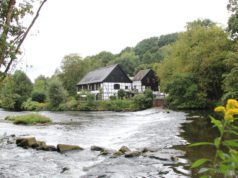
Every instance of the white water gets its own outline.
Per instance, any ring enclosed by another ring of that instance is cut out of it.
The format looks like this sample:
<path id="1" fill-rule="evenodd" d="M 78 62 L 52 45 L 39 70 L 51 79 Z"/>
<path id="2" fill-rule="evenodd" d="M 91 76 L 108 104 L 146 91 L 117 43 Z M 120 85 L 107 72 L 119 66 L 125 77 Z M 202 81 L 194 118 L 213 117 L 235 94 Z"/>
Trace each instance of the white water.
<path id="1" fill-rule="evenodd" d="M 60 143 L 67 144 L 74 144 L 82 146 L 85 150 L 83 151 L 60 154 L 56 152 L 50 152 L 38 151 L 30 149 L 26 150 L 18 147 L 14 144 L 2 144 L 0 147 L 0 177 L 81 177 L 96 177 L 100 176 L 109 177 L 159 177 L 163 175 L 163 177 L 175 177 L 183 175 L 174 171 L 173 166 L 169 166 L 165 166 L 168 162 L 159 160 L 152 159 L 147 157 L 141 157 L 130 159 L 122 157 L 114 159 L 108 157 L 98 156 L 99 153 L 90 151 L 90 146 L 96 145 L 111 149 L 118 149 L 123 145 L 127 146 L 131 149 L 141 149 L 144 147 L 149 147 L 158 150 L 155 155 L 168 159 L 172 156 L 178 156 L 184 154 L 170 148 L 174 145 L 184 144 L 186 141 L 178 137 L 180 124 L 185 122 L 185 113 L 170 111 L 169 113 L 161 109 L 150 109 L 145 111 L 121 113 L 115 112 L 39 112 L 42 114 L 50 117 L 53 121 L 53 125 L 43 126 L 26 126 L 14 125 L 3 120 L 8 115 L 16 115 L 25 113 L 16 113 L 0 110 L 0 135 L 6 134 L 9 135 L 14 134 L 17 136 L 34 136 L 38 140 L 43 140 L 49 145 L 56 145 Z M 70 170 L 60 173 L 64 166 Z"/>

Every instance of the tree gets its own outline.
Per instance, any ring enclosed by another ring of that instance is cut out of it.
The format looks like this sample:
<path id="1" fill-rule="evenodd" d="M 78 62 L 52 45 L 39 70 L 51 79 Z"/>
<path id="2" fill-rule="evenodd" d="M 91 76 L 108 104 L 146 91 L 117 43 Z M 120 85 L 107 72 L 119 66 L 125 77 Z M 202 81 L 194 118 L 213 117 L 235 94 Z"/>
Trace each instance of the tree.
<path id="1" fill-rule="evenodd" d="M 67 91 L 64 89 L 62 84 L 59 79 L 55 78 L 50 82 L 49 87 L 48 94 L 49 102 L 51 109 L 53 109 L 57 110 L 59 105 L 63 102 L 66 101 L 67 95 Z"/>
<path id="2" fill-rule="evenodd" d="M 46 102 L 45 101 L 47 97 L 48 85 L 48 80 L 45 76 L 41 75 L 39 76 L 35 79 L 35 80 L 32 93 L 31 94 L 32 101 L 42 102 Z"/>
<path id="3" fill-rule="evenodd" d="M 3 0 L 1 1 L 0 12 L 0 68 L 2 72 L 3 70 L 5 75 L 1 74 L 0 79 L 2 79 L 7 73 L 12 65 L 14 61 L 21 52 L 20 51 L 21 46 L 38 17 L 41 9 L 47 0 L 40 1 L 40 5 L 36 13 L 29 26 L 27 27 L 23 25 L 23 23 L 24 19 L 28 17 L 28 15 L 33 14 L 33 5 L 32 1 L 28 0 L 19 2 L 16 2 L 16 0 Z"/>
<path id="4" fill-rule="evenodd" d="M 1 94 L 2 106 L 6 109 L 12 110 L 16 110 L 18 111 L 22 109 L 22 103 L 26 101 L 30 96 L 32 89 L 32 84 L 30 80 L 24 72 L 20 71 L 16 71 L 13 76 L 10 76 L 5 79 L 4 82 L 3 89 L 2 87 Z"/>
<path id="5" fill-rule="evenodd" d="M 231 15 L 229 18 L 228 23 L 228 30 L 230 33 L 232 38 L 236 39 L 238 36 L 238 4 L 237 0 L 229 0 L 229 2 L 227 6 L 228 11 L 232 14 Z"/>
<path id="6" fill-rule="evenodd" d="M 76 95 L 76 85 L 85 74 L 86 72 L 85 64 L 83 62 L 82 58 L 76 54 L 72 54 L 64 57 L 61 64 L 61 73 L 58 75 L 64 87 L 68 92 L 70 96 Z"/>
<path id="7" fill-rule="evenodd" d="M 231 43 L 228 39 L 228 35 L 224 30 L 217 26 L 212 22 L 208 20 L 203 21 L 199 20 L 188 24 L 186 32 L 180 34 L 177 41 L 172 45 L 170 54 L 160 65 L 158 70 L 159 76 L 161 80 L 162 89 L 168 91 L 170 96 L 170 101 L 178 99 L 179 96 L 173 95 L 174 90 L 170 90 L 171 86 L 175 87 L 174 82 L 177 83 L 176 76 L 178 74 L 189 74 L 193 76 L 193 80 L 190 80 L 190 84 L 196 84 L 201 96 L 206 96 L 207 107 L 209 102 L 221 100 L 220 99 L 223 93 L 222 85 L 223 75 L 227 70 L 225 63 L 228 53 L 231 48 Z M 199 108 L 204 105 L 198 103 L 197 107 Z M 183 102 L 187 102 L 186 98 Z M 198 97 L 197 101 L 200 101 Z M 192 108 L 195 108 L 194 104 Z"/>

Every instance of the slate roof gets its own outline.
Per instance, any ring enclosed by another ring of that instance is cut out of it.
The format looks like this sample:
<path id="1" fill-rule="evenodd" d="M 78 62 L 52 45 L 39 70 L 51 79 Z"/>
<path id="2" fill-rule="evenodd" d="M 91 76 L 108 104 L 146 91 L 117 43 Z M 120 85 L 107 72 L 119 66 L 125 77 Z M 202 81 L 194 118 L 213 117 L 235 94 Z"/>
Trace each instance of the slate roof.
<path id="1" fill-rule="evenodd" d="M 141 70 L 134 76 L 133 81 L 140 81 L 149 73 L 151 69 L 144 69 L 146 70 Z"/>
<path id="2" fill-rule="evenodd" d="M 86 74 L 77 85 L 89 84 L 94 83 L 100 83 L 104 81 L 107 77 L 113 70 L 114 69 L 118 66 L 118 64 L 114 64 L 116 65 L 113 65 L 97 69 Z"/>

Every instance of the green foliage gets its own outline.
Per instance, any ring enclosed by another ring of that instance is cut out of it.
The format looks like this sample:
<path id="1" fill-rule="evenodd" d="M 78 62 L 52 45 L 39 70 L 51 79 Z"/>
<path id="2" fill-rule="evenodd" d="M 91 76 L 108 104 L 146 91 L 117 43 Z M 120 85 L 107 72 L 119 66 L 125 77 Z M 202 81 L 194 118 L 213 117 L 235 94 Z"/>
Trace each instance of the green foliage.
<path id="1" fill-rule="evenodd" d="M 198 20 L 188 24 L 186 32 L 179 34 L 177 41 L 171 46 L 169 56 L 159 65 L 158 72 L 161 83 L 161 90 L 166 91 L 167 89 L 171 101 L 177 101 L 173 104 L 176 108 L 176 103 L 183 102 L 179 104 L 184 106 L 180 108 L 195 108 L 208 107 L 210 102 L 219 100 L 223 94 L 222 84 L 223 74 L 227 72 L 227 69 L 224 63 L 231 48 L 231 43 L 228 39 L 228 35 L 224 31 L 224 30 L 217 26 L 212 22 L 208 20 Z M 195 93 L 197 89 L 198 93 L 196 97 L 198 103 L 194 103 L 189 107 L 188 103 L 192 100 L 186 99 L 182 100 L 181 95 L 177 95 L 173 94 L 174 90 L 171 86 L 181 88 L 186 94 Z M 188 82 L 192 86 L 188 88 L 191 91 L 184 91 L 188 86 Z M 178 86 L 178 83 L 182 84 L 182 81 L 187 81 L 183 84 L 187 86 Z M 184 75 L 191 75 L 191 78 L 183 76 Z M 178 74 L 182 76 L 177 79 Z"/>
<path id="2" fill-rule="evenodd" d="M 26 74 L 21 71 L 16 71 L 12 77 L 10 76 L 5 79 L 3 83 L 5 83 L 4 84 L 1 90 L 1 93 L 2 107 L 6 109 L 13 110 L 21 110 L 22 108 L 22 103 L 26 101 L 30 96 L 30 94 L 32 90 L 32 84 L 30 80 L 26 75 Z"/>
<path id="3" fill-rule="evenodd" d="M 70 97 L 70 99 L 69 97 L 65 103 L 60 104 L 59 109 L 59 110 L 66 111 L 74 111 L 78 109 L 78 102 L 74 97 Z"/>
<path id="4" fill-rule="evenodd" d="M 46 110 L 48 107 L 48 103 L 42 103 L 35 101 L 30 100 L 32 99 L 28 99 L 27 101 L 22 104 L 22 109 L 29 111 L 39 111 Z"/>
<path id="5" fill-rule="evenodd" d="M 58 75 L 60 79 L 62 82 L 64 88 L 68 91 L 69 95 L 73 96 L 76 95 L 76 85 L 79 81 L 85 74 L 85 68 L 81 57 L 76 54 L 73 54 L 65 56 L 61 64 L 61 68 L 62 72 Z"/>
<path id="6" fill-rule="evenodd" d="M 39 114 L 31 113 L 33 114 L 29 114 L 18 116 L 10 116 L 6 117 L 6 120 L 10 120 L 11 121 L 15 124 L 31 125 L 40 124 L 50 123 L 52 122 L 51 119 L 45 116 L 43 116 Z"/>
<path id="7" fill-rule="evenodd" d="M 224 82 L 223 80 L 224 86 L 223 84 L 224 90 L 223 101 L 225 101 L 229 98 L 234 98 L 238 99 L 238 84 L 237 80 L 238 72 L 238 66 L 234 66 L 236 67 L 233 67 L 229 74 L 224 75 Z"/>
<path id="8" fill-rule="evenodd" d="M 230 11 L 231 15 L 229 18 L 228 23 L 228 30 L 230 33 L 232 38 L 236 39 L 238 34 L 238 5 L 237 0 L 229 0 L 229 2 L 227 6 L 227 9 Z"/>
<path id="9" fill-rule="evenodd" d="M 102 111 L 132 111 L 137 109 L 133 108 L 134 104 L 133 106 L 133 101 L 131 100 L 124 99 L 126 100 L 112 100 L 98 101 L 97 104 L 97 110 Z"/>
<path id="10" fill-rule="evenodd" d="M 46 98 L 46 96 L 45 92 L 35 91 L 33 91 L 31 95 L 32 101 L 40 102 L 41 103 L 45 102 Z"/>
<path id="11" fill-rule="evenodd" d="M 178 74 L 174 76 L 170 84 L 169 82 L 165 90 L 167 94 L 168 93 L 169 93 L 168 97 L 166 99 L 168 103 L 169 107 L 174 108 L 181 109 L 185 109 L 189 108 L 190 109 L 199 108 L 203 108 L 207 106 L 206 102 L 206 96 L 201 91 L 196 81 L 192 75 L 190 74 Z"/>
<path id="12" fill-rule="evenodd" d="M 54 109 L 52 110 L 58 109 L 58 107 L 62 102 L 66 101 L 67 96 L 67 92 L 63 87 L 61 82 L 56 78 L 54 80 L 53 78 L 49 85 L 48 97 L 49 99 L 49 105 L 50 109 Z"/>
<path id="13" fill-rule="evenodd" d="M 125 99 L 123 98 L 127 95 L 126 94 L 125 90 L 121 89 L 119 90 L 118 91 L 118 98 L 121 99 Z"/>
<path id="14" fill-rule="evenodd" d="M 144 90 L 146 91 L 142 94 L 138 94 L 133 97 L 134 106 L 135 110 L 141 110 L 146 109 L 152 107 L 153 103 L 153 95 L 151 90 Z"/>

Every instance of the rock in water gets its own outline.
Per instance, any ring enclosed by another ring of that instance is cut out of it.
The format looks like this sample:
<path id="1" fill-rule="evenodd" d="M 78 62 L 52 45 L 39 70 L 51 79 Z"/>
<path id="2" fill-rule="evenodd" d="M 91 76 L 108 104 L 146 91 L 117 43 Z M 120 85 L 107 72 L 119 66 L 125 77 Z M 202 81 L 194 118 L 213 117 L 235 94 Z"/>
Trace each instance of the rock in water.
<path id="1" fill-rule="evenodd" d="M 17 138 L 16 141 L 17 146 L 23 147 L 24 148 L 28 148 L 33 146 L 37 144 L 37 142 L 35 138 L 36 137 L 31 137 L 27 138 Z"/>
<path id="2" fill-rule="evenodd" d="M 63 167 L 60 173 L 64 173 L 66 171 L 70 169 L 67 167 Z"/>
<path id="3" fill-rule="evenodd" d="M 141 152 L 139 151 L 132 151 L 125 154 L 126 159 L 127 158 L 137 157 L 141 155 Z"/>
<path id="4" fill-rule="evenodd" d="M 116 151 L 111 157 L 112 158 L 116 158 L 123 155 L 125 154 L 120 151 Z"/>
<path id="5" fill-rule="evenodd" d="M 118 151 L 122 152 L 124 154 L 127 152 L 131 152 L 131 151 L 128 147 L 124 146 L 122 146 Z"/>
<path id="6" fill-rule="evenodd" d="M 91 146 L 91 151 L 104 151 L 105 149 L 105 148 L 98 146 Z"/>
<path id="7" fill-rule="evenodd" d="M 57 150 L 61 153 L 65 152 L 66 151 L 81 150 L 82 150 L 84 149 L 79 146 L 75 145 L 58 144 L 57 146 Z"/>

